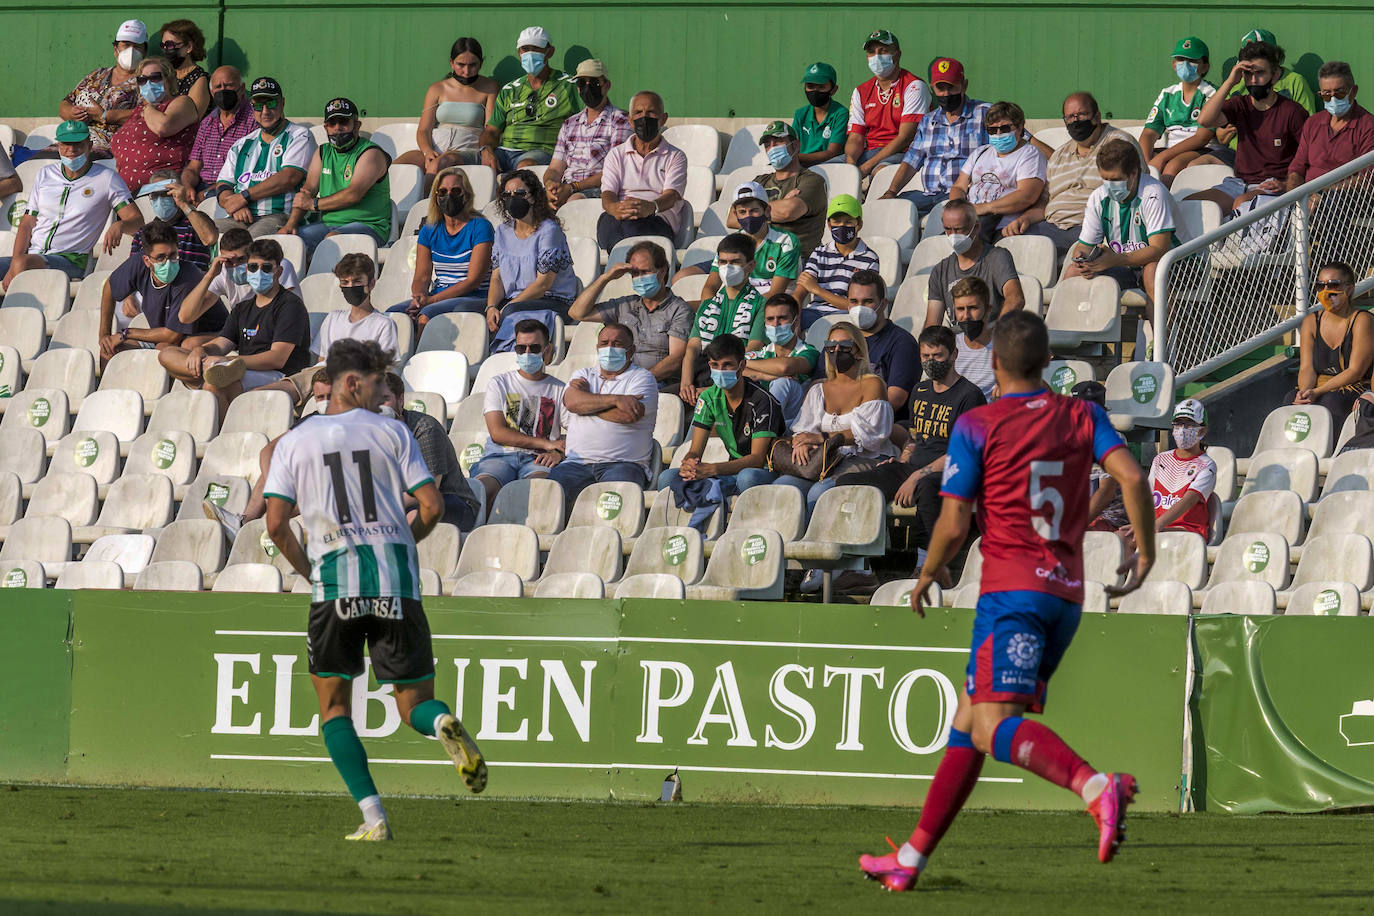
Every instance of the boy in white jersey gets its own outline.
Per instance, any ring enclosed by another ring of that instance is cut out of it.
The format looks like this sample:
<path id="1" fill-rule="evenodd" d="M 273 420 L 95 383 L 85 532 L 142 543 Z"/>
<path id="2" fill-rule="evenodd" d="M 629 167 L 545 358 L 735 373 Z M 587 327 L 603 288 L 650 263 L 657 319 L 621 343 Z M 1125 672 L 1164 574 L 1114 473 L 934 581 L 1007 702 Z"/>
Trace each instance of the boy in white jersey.
<path id="1" fill-rule="evenodd" d="M 392 835 L 351 716 L 352 679 L 367 675 L 362 653 L 365 642 L 379 683 L 393 684 L 400 716 L 421 734 L 440 739 L 470 791 L 483 791 L 488 773 L 480 751 L 446 704 L 433 698 L 434 665 L 429 627 L 422 608 L 416 541 L 428 535 L 443 513 L 443 501 L 406 425 L 375 413 L 386 393 L 384 377 L 392 357 L 375 342 L 344 339 L 331 346 L 326 365 L 332 384 L 327 412 L 279 438 L 268 475 L 266 529 L 294 569 L 314 583 L 307 637 L 309 668 L 321 707 L 322 734 L 330 756 L 363 813 L 364 823 L 348 840 L 390 840 Z M 308 534 L 309 556 L 288 524 L 295 505 Z M 413 523 L 407 523 L 402 491 L 415 495 L 420 508 Z"/>

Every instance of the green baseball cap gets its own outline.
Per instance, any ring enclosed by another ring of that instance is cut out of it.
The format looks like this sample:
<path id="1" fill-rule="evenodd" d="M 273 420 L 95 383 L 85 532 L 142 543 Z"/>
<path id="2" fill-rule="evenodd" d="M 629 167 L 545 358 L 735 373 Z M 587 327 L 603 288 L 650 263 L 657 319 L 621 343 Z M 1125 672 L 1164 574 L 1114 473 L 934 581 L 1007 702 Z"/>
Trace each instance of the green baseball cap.
<path id="1" fill-rule="evenodd" d="M 58 142 L 71 143 L 78 143 L 88 140 L 90 136 L 90 130 L 86 123 L 74 120 L 68 120 L 61 123 L 55 132 L 55 138 Z"/>
<path id="2" fill-rule="evenodd" d="M 878 44 L 895 47 L 900 47 L 899 43 L 896 37 L 890 30 L 883 29 L 873 30 L 866 39 L 864 45 L 864 49 L 868 50 L 871 45 Z"/>
<path id="3" fill-rule="evenodd" d="M 1197 60 L 1210 57 L 1208 46 L 1199 38 L 1195 36 L 1190 36 L 1181 39 L 1177 42 L 1174 50 L 1173 57 Z"/>
<path id="4" fill-rule="evenodd" d="M 810 65 L 804 73 L 802 83 L 818 84 L 831 83 L 838 86 L 837 75 L 834 67 L 827 63 L 817 62 Z"/>
<path id="5" fill-rule="evenodd" d="M 775 120 L 766 125 L 764 130 L 760 136 L 760 140 L 772 137 L 785 137 L 789 139 L 797 139 L 797 134 L 790 124 L 781 120 Z"/>
<path id="6" fill-rule="evenodd" d="M 857 219 L 862 219 L 862 208 L 858 199 L 848 194 L 840 194 L 832 198 L 827 209 L 827 219 L 837 214 L 845 214 Z"/>
<path id="7" fill-rule="evenodd" d="M 1278 44 L 1275 34 L 1268 30 L 1256 28 L 1249 31 L 1241 38 L 1240 45 L 1242 48 L 1249 44 L 1257 42 L 1261 42 L 1276 46 Z"/>

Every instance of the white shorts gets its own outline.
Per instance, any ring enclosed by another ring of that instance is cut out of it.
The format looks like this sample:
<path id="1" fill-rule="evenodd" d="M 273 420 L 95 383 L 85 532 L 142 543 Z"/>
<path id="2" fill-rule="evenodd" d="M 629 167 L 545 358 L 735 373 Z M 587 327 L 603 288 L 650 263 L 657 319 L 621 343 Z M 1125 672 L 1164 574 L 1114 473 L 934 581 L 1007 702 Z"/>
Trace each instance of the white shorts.
<path id="1" fill-rule="evenodd" d="M 280 380 L 284 377 L 283 372 L 272 370 L 246 370 L 241 383 L 244 391 L 252 390 Z"/>

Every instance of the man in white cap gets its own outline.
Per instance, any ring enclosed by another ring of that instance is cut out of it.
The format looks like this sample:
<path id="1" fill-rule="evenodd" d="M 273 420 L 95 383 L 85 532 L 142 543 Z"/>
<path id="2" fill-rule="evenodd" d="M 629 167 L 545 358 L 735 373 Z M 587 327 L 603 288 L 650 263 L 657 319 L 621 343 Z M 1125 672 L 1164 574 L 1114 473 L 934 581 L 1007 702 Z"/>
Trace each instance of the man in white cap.
<path id="1" fill-rule="evenodd" d="M 550 164 L 563 122 L 582 108 L 577 91 L 565 74 L 550 65 L 554 49 L 547 32 L 540 26 L 524 28 L 518 37 L 516 50 L 525 75 L 503 86 L 497 94 L 492 113 L 479 141 L 482 162 L 499 174 L 521 167 Z"/>
<path id="2" fill-rule="evenodd" d="M 78 121 L 88 125 L 91 133 L 92 157 L 96 159 L 110 158 L 109 146 L 111 136 L 127 119 L 141 101 L 136 81 L 136 72 L 147 51 L 148 28 L 141 20 L 132 19 L 121 23 L 112 42 L 114 66 L 97 68 L 85 76 L 59 104 L 59 115 L 65 121 Z M 47 157 L 56 157 L 56 147 L 50 147 L 41 154 Z"/>
<path id="3" fill-rule="evenodd" d="M 603 165 L 608 152 L 628 139 L 633 132 L 627 113 L 609 102 L 611 83 L 602 60 L 590 59 L 579 64 L 575 73 L 574 82 L 579 96 L 586 107 L 582 113 L 568 118 L 561 127 L 552 160 L 544 173 L 544 181 L 550 202 L 555 210 L 574 197 L 598 197 Z"/>

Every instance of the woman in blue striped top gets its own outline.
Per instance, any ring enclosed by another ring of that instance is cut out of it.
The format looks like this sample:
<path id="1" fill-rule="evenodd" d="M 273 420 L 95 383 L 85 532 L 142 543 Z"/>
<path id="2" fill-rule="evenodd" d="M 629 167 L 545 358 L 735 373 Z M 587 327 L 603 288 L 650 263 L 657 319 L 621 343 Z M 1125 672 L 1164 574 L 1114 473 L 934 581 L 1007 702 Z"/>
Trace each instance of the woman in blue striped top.
<path id="1" fill-rule="evenodd" d="M 410 302 L 392 307 L 389 311 L 406 311 L 422 330 L 430 317 L 451 312 L 483 312 L 487 303 L 494 229 L 491 223 L 477 212 L 473 205 L 473 191 L 467 175 L 458 166 L 442 170 L 436 177 L 426 221 L 418 235 Z"/>

